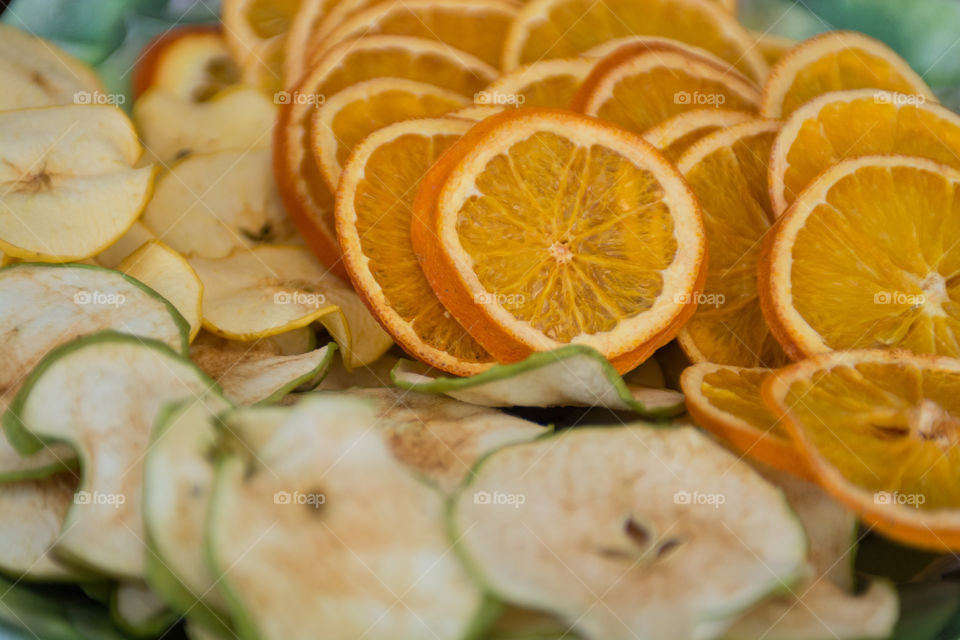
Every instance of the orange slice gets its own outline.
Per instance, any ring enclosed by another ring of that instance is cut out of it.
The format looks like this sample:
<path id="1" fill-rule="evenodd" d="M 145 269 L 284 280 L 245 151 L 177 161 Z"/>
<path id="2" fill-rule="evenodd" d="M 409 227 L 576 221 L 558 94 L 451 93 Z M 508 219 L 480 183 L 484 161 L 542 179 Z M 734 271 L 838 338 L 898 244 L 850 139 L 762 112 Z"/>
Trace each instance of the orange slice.
<path id="1" fill-rule="evenodd" d="M 307 50 L 310 55 L 306 61 L 307 68 L 317 61 L 320 53 L 327 48 L 327 37 L 349 17 L 367 8 L 387 0 L 336 0 L 335 4 L 326 11 L 322 17 L 313 27 L 309 36 Z"/>
<path id="2" fill-rule="evenodd" d="M 218 26 L 212 25 L 193 25 L 176 28 L 163 33 L 148 43 L 134 71 L 132 83 L 134 100 L 151 87 L 158 87 L 186 99 L 203 101 L 240 80 L 240 73 L 232 61 Z"/>
<path id="3" fill-rule="evenodd" d="M 767 157 L 781 123 L 768 120 L 753 120 L 714 133 L 697 143 L 676 164 L 700 202 L 711 252 L 706 284 L 696 312 L 678 335 L 679 344 L 693 362 L 706 362 L 745 367 L 776 367 L 787 363 L 788 359 L 767 327 L 759 303 L 757 287 L 757 264 L 763 239 L 772 224 L 773 216 L 765 181 Z"/>
<path id="4" fill-rule="evenodd" d="M 596 60 L 584 57 L 548 59 L 519 67 L 503 75 L 478 95 L 476 101 L 482 104 L 510 107 L 532 107 L 569 108 L 577 90 L 596 64 Z"/>
<path id="5" fill-rule="evenodd" d="M 382 34 L 411 36 L 440 41 L 471 54 L 493 66 L 499 66 L 506 33 L 517 12 L 517 5 L 506 0 L 406 0 L 402 2 L 382 2 L 371 6 L 348 17 L 323 38 L 324 46 L 318 49 L 319 56 L 334 45 L 363 36 Z"/>
<path id="6" fill-rule="evenodd" d="M 831 31 L 802 42 L 781 58 L 773 68 L 765 85 L 761 107 L 761 115 L 772 118 L 787 117 L 802 105 L 819 96 L 832 91 L 872 88 L 925 96 L 930 101 L 935 102 L 936 98 L 924 81 L 891 49 L 884 44 L 860 33 L 847 31 Z"/>
<path id="7" fill-rule="evenodd" d="M 697 424 L 715 434 L 739 452 L 776 468 L 804 478 L 814 479 L 803 455 L 794 445 L 789 434 L 777 415 L 764 404 L 761 394 L 761 386 L 773 373 L 770 369 L 734 367 L 710 363 L 702 363 L 684 369 L 680 381 L 688 412 Z"/>
<path id="8" fill-rule="evenodd" d="M 798 199 L 765 240 L 759 267 L 759 289 L 764 315 L 777 338 L 793 359 L 833 350 L 865 348 L 904 348 L 919 353 L 960 356 L 960 289 L 955 279 L 960 267 L 960 172 L 921 157 L 871 156 L 841 162 L 824 173 Z"/>
<path id="9" fill-rule="evenodd" d="M 763 399 L 778 413 L 821 484 L 830 493 L 881 533 L 910 545 L 950 551 L 960 550 L 960 477 L 960 448 L 957 437 L 960 419 L 960 362 L 951 358 L 912 355 L 901 352 L 870 350 L 832 353 L 801 362 L 778 372 L 762 386 Z"/>
<path id="10" fill-rule="evenodd" d="M 332 191 L 336 190 L 343 165 L 353 148 L 369 134 L 389 124 L 416 117 L 440 116 L 467 104 L 467 98 L 455 92 L 443 89 L 431 84 L 398 78 L 378 78 L 350 86 L 324 102 L 314 113 L 312 130 L 315 159 Z"/>
<path id="11" fill-rule="evenodd" d="M 751 30 L 750 33 L 754 38 L 757 47 L 760 51 L 768 65 L 774 65 L 790 50 L 797 45 L 797 41 L 794 39 L 770 33 L 760 32 Z"/>
<path id="12" fill-rule="evenodd" d="M 793 113 L 784 125 L 771 152 L 769 182 L 774 209 L 779 216 L 819 174 L 843 159 L 876 154 L 898 154 L 925 157 L 960 169 L 960 116 L 919 96 L 865 89 L 826 94 L 807 103 Z"/>
<path id="13" fill-rule="evenodd" d="M 509 31 L 505 45 L 503 63 L 505 70 L 546 58 L 576 56 L 603 42 L 627 36 L 654 36 L 671 38 L 703 48 L 723 59 L 754 80 L 762 80 L 769 70 L 761 55 L 755 48 L 751 36 L 732 15 L 710 0 L 607 0 L 601 3 L 590 0 L 532 0 L 523 7 Z"/>
<path id="14" fill-rule="evenodd" d="M 658 149 L 671 161 L 675 162 L 694 144 L 717 130 L 755 119 L 757 115 L 747 112 L 722 109 L 694 109 L 679 114 L 646 131 L 643 135 L 644 139 Z"/>
<path id="15" fill-rule="evenodd" d="M 412 231 L 413 244 L 434 291 L 453 316 L 500 362 L 516 362 L 536 351 L 545 351 L 572 343 L 588 345 L 603 353 L 621 373 L 633 368 L 672 338 L 691 313 L 705 274 L 705 237 L 698 203 L 678 172 L 641 138 L 606 123 L 566 111 L 542 109 L 516 109 L 488 118 L 445 179 L 423 229 Z"/>
<path id="16" fill-rule="evenodd" d="M 311 43 L 312 37 L 326 16 L 339 4 L 346 0 L 303 0 L 299 9 L 291 21 L 285 41 L 283 59 L 283 87 L 290 87 L 296 85 L 307 68 L 307 64 L 314 53 Z"/>
<path id="17" fill-rule="evenodd" d="M 453 51 L 439 42 L 400 36 L 371 36 L 360 41 L 344 43 L 332 49 L 293 90 L 282 95 L 274 137 L 274 172 L 288 213 L 303 235 L 308 245 L 328 267 L 334 267 L 338 274 L 347 275 L 339 263 L 339 252 L 334 231 L 333 196 L 314 159 L 312 126 L 314 110 L 320 102 L 352 84 L 379 77 L 397 77 L 428 82 L 470 97 L 491 82 L 497 71 L 468 54 Z"/>
<path id="18" fill-rule="evenodd" d="M 469 105 L 458 110 L 451 112 L 448 116 L 460 118 L 477 122 L 502 112 L 505 110 L 506 107 L 490 105 Z"/>
<path id="19" fill-rule="evenodd" d="M 252 57 L 258 57 L 264 43 L 273 40 L 282 40 L 285 36 L 302 0 L 223 0 L 221 8 L 221 19 L 224 26 L 224 36 L 235 61 L 241 66 Z"/>
<path id="20" fill-rule="evenodd" d="M 638 42 L 620 48 L 601 61 L 582 85 L 573 101 L 573 109 L 616 124 L 631 131 L 642 133 L 676 115 L 693 109 L 714 108 L 755 111 L 760 99 L 759 89 L 748 79 L 721 60 L 707 54 L 703 55 L 666 42 Z"/>
<path id="21" fill-rule="evenodd" d="M 345 167 L 337 197 L 336 223 L 345 264 L 356 289 L 383 326 L 406 351 L 420 360 L 444 371 L 458 375 L 471 375 L 486 370 L 493 362 L 492 358 L 446 310 L 434 294 L 413 251 L 410 236 L 413 201 L 419 181 L 443 151 L 460 138 L 472 125 L 468 121 L 452 118 L 411 120 L 392 124 L 373 133 L 358 146 Z"/>

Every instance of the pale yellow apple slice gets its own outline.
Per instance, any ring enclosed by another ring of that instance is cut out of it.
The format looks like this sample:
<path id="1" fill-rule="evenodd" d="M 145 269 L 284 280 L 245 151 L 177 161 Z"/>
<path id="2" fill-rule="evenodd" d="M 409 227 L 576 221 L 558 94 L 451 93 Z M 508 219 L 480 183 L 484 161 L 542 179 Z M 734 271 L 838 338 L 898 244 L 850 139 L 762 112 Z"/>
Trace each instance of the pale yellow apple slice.
<path id="1" fill-rule="evenodd" d="M 122 261 L 145 243 L 158 237 L 138 219 L 118 240 L 97 255 L 94 260 L 100 266 L 112 269 L 116 268 Z"/>
<path id="2" fill-rule="evenodd" d="M 196 273 L 183 256 L 158 240 L 151 240 L 132 253 L 117 266 L 117 270 L 130 275 L 150 287 L 171 303 L 190 325 L 189 338 L 192 342 L 202 326 L 201 304 L 203 291 L 203 285 Z"/>
<path id="3" fill-rule="evenodd" d="M 0 215 L 0 250 L 12 257 L 57 262 L 75 261 L 92 257 L 118 240 L 135 221 L 150 197 L 154 173 L 152 168 L 133 169 L 142 152 L 136 133 L 127 117 L 118 108 L 105 106 L 63 106 L 0 112 Z"/>
<path id="4" fill-rule="evenodd" d="M 193 155 L 175 164 L 168 173 L 157 180 L 154 196 L 144 212 L 143 223 L 174 249 L 188 255 L 209 258 L 220 258 L 229 255 L 233 250 L 265 243 L 295 243 L 299 237 L 287 216 L 273 178 L 271 152 L 269 148 L 249 150 L 231 150 Z"/>
<path id="5" fill-rule="evenodd" d="M 110 598 L 110 617 L 118 628 L 135 638 L 160 638 L 178 621 L 178 617 L 157 594 L 148 585 L 141 581 L 125 581 L 117 584 Z"/>

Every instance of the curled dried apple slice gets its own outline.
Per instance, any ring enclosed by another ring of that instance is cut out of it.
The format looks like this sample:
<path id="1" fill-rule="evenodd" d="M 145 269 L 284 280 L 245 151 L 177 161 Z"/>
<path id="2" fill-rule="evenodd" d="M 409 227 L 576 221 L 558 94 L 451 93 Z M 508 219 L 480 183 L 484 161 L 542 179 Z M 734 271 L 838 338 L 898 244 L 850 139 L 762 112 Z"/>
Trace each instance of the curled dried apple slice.
<path id="1" fill-rule="evenodd" d="M 133 169 L 142 152 L 135 130 L 127 117 L 116 107 L 75 105 L 0 112 L 0 138 L 5 142 L 0 149 L 0 247 L 8 256 L 54 262 L 64 262 L 92 257 L 118 240 L 135 221 L 150 198 L 154 173 L 152 168 Z"/>
<path id="2" fill-rule="evenodd" d="M 625 382 L 607 360 L 597 350 L 581 345 L 573 345 L 535 354 L 520 362 L 507 365 L 495 365 L 483 373 L 463 378 L 437 377 L 426 367 L 410 361 L 401 361 L 392 372 L 393 383 L 403 388 L 428 393 L 442 393 L 468 403 L 493 407 L 519 406 L 536 407 L 573 406 L 604 407 L 612 410 L 631 411 L 650 417 L 666 417 L 684 412 L 683 395 L 671 390 L 646 387 Z"/>
<path id="3" fill-rule="evenodd" d="M 218 468 L 208 523 L 208 551 L 241 637 L 282 640 L 322 636 L 331 640 L 353 640 L 363 635 L 400 640 L 467 638 L 478 632 L 477 619 L 487 613 L 484 596 L 457 561 L 444 530 L 444 497 L 418 479 L 394 459 L 376 426 L 380 420 L 374 407 L 364 400 L 327 394 L 306 400 L 287 410 L 268 409 L 267 420 L 272 421 L 280 410 L 286 415 L 267 440 L 254 447 L 253 456 L 236 455 L 223 460 Z M 253 421 L 263 409 L 246 409 L 238 412 Z"/>
<path id="4" fill-rule="evenodd" d="M 559 615 L 587 637 L 608 640 L 683 640 L 716 637 L 742 611 L 799 575 L 806 545 L 803 530 L 780 491 L 694 428 L 665 429 L 636 424 L 623 427 L 574 429 L 528 443 L 506 446 L 480 462 L 454 499 L 449 512 L 452 534 L 469 569 L 493 594 L 510 603 Z"/>
<path id="5" fill-rule="evenodd" d="M 80 486 L 53 549 L 56 556 L 78 566 L 123 579 L 140 579 L 144 573 L 144 548 L 141 510 L 142 464 L 154 420 L 163 404 L 185 398 L 196 398 L 202 402 L 226 404 L 218 397 L 215 386 L 195 365 L 157 340 L 106 331 L 72 341 L 50 352 L 31 372 L 4 417 L 4 427 L 12 444 L 25 455 L 37 450 L 37 440 L 66 442 L 75 449 L 82 471 Z"/>

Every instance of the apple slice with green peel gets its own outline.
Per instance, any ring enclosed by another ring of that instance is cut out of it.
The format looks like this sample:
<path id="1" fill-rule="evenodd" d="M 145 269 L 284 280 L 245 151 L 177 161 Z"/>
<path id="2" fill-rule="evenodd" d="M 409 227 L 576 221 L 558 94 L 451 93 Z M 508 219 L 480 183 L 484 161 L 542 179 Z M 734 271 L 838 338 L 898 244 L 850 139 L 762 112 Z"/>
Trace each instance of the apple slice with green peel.
<path id="1" fill-rule="evenodd" d="M 213 382 L 192 363 L 160 341 L 107 331 L 74 340 L 51 351 L 38 364 L 18 392 L 4 418 L 4 428 L 11 443 L 25 455 L 36 450 L 37 440 L 66 442 L 73 447 L 80 462 L 82 480 L 53 551 L 57 557 L 78 566 L 122 579 L 142 579 L 144 572 L 144 548 L 141 510 L 142 466 L 153 421 L 164 403 L 191 397 L 215 406 L 225 406 Z"/>
<path id="2" fill-rule="evenodd" d="M 114 269 L 128 256 L 148 241 L 157 239 L 157 235 L 138 219 L 117 241 L 101 252 L 94 259 L 97 264 L 107 268 Z"/>
<path id="3" fill-rule="evenodd" d="M 802 527 L 781 493 L 747 465 L 693 428 L 660 428 L 640 424 L 614 428 L 594 427 L 573 429 L 548 438 L 502 448 L 480 462 L 455 497 L 449 512 L 452 535 L 466 564 L 494 595 L 508 603 L 554 613 L 586 637 L 601 640 L 684 640 L 717 637 L 745 609 L 797 579 L 803 567 L 806 543 Z"/>
<path id="4" fill-rule="evenodd" d="M 129 255 L 117 266 L 117 270 L 136 278 L 157 292 L 174 305 L 190 326 L 189 339 L 192 341 L 200 330 L 202 322 L 201 305 L 203 290 L 202 282 L 184 257 L 159 240 L 151 240 Z"/>
<path id="5" fill-rule="evenodd" d="M 121 273 L 94 266 L 21 263 L 0 268 L 0 352 L 5 353 L 5 364 L 0 370 L 0 411 L 4 411 L 24 379 L 45 354 L 54 348 L 77 337 L 106 329 L 113 329 L 160 340 L 181 351 L 187 351 L 187 324 L 172 305 L 142 283 Z M 0 437 L 0 482 L 42 477 L 69 467 L 75 460 L 72 448 L 61 444 L 52 444 L 31 456 L 23 456 L 12 448 L 5 437 Z"/>
<path id="6" fill-rule="evenodd" d="M 454 639 L 474 637 L 483 630 L 474 625 L 489 615 L 486 599 L 458 562 L 444 531 L 444 497 L 394 460 L 377 425 L 380 419 L 372 402 L 325 393 L 311 397 L 290 408 L 275 433 L 249 456 L 235 455 L 220 461 L 208 523 L 208 553 L 231 607 L 237 633 L 242 640 L 355 640 L 361 637 L 395 640 Z M 239 409 L 252 420 L 261 410 L 274 417 L 280 409 Z"/>
<path id="7" fill-rule="evenodd" d="M 178 616 L 167 607 L 166 603 L 155 594 L 146 584 L 138 582 L 120 582 L 114 589 L 110 599 L 110 615 L 115 625 L 126 633 L 136 638 L 161 638 L 178 620 Z"/>
<path id="8" fill-rule="evenodd" d="M 603 407 L 613 410 L 632 411 L 646 417 L 670 417 L 684 412 L 683 395 L 675 391 L 645 387 L 626 383 L 607 360 L 595 349 L 582 345 L 570 345 L 552 351 L 535 354 L 518 363 L 494 366 L 482 373 L 464 378 L 438 377 L 427 366 L 402 360 L 392 372 L 393 381 L 398 387 L 429 393 L 442 393 L 468 403 L 486 406 L 525 406 L 529 407 L 584 406 Z"/>
<path id="9" fill-rule="evenodd" d="M 271 149 L 265 148 L 250 150 L 232 150 L 193 155 L 175 164 L 168 173 L 157 180 L 154 196 L 144 211 L 143 222 L 173 248 L 187 255 L 209 258 L 224 258 L 237 249 L 272 243 L 297 244 L 300 236 L 287 216 L 273 178 Z"/>
<path id="10" fill-rule="evenodd" d="M 125 114 L 116 107 L 75 105 L 0 112 L 0 184 L 4 185 L 0 198 L 0 250 L 12 257 L 57 262 L 82 260 L 96 255 L 118 240 L 137 219 L 150 197 L 155 170 L 151 167 L 133 168 L 142 153 L 137 134 Z"/>
<path id="11" fill-rule="evenodd" d="M 486 640 L 579 640 L 583 638 L 573 630 L 570 625 L 565 624 L 555 617 L 541 612 L 513 606 L 506 606 L 486 637 Z"/>

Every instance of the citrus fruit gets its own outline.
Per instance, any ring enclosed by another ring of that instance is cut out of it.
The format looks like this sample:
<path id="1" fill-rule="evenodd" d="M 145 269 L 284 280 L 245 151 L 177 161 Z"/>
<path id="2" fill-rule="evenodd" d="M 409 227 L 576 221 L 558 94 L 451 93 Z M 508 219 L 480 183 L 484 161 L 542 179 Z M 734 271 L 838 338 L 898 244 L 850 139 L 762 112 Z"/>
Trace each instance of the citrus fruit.
<path id="1" fill-rule="evenodd" d="M 284 45 L 282 74 L 284 87 L 292 87 L 298 82 L 306 68 L 312 53 L 310 42 L 311 37 L 330 10 L 342 0 L 303 0 L 290 23 L 286 36 Z"/>
<path id="2" fill-rule="evenodd" d="M 641 134 L 675 115 L 694 109 L 715 108 L 755 111 L 760 99 L 759 89 L 748 79 L 721 60 L 710 55 L 697 53 L 681 46 L 661 41 L 646 42 L 642 41 L 621 47 L 599 62 L 581 86 L 573 101 L 573 109 L 594 116 Z"/>
<path id="3" fill-rule="evenodd" d="M 898 154 L 924 157 L 960 169 L 960 116 L 937 104 L 931 103 L 923 97 L 866 89 L 824 94 L 793 112 L 784 124 L 772 150 L 769 165 L 769 187 L 775 212 L 780 216 L 816 177 L 833 165 L 846 158 L 878 154 Z"/>
<path id="4" fill-rule="evenodd" d="M 274 174 L 287 211 L 308 244 L 321 261 L 342 276 L 346 275 L 340 261 L 334 228 L 334 198 L 314 159 L 312 127 L 315 108 L 322 101 L 352 84 L 379 77 L 398 77 L 426 82 L 470 97 L 491 82 L 497 70 L 467 54 L 454 52 L 442 43 L 418 38 L 380 35 L 335 46 L 285 97 L 279 109 L 274 133 Z"/>
<path id="5" fill-rule="evenodd" d="M 781 58 L 772 69 L 764 87 L 760 112 L 764 117 L 785 118 L 802 105 L 827 92 L 870 88 L 920 95 L 935 103 L 936 98 L 924 81 L 903 59 L 883 43 L 857 32 L 845 31 L 831 31 L 800 43 Z"/>
<path id="6" fill-rule="evenodd" d="M 484 104 L 480 105 L 473 104 L 448 113 L 449 117 L 456 117 L 476 122 L 480 121 L 504 111 L 505 107 Z"/>
<path id="7" fill-rule="evenodd" d="M 357 144 L 369 134 L 389 124 L 412 118 L 439 116 L 464 106 L 467 102 L 466 97 L 453 91 L 442 89 L 432 84 L 399 78 L 384 77 L 357 83 L 337 93 L 318 107 L 313 116 L 312 131 L 315 160 L 332 192 L 336 190 L 344 163 Z"/>
<path id="8" fill-rule="evenodd" d="M 754 45 L 751 36 L 728 12 L 710 0 L 610 0 L 598 3 L 587 0 L 531 0 L 524 5 L 510 29 L 504 46 L 503 68 L 508 71 L 520 65 L 546 58 L 578 55 L 603 42 L 621 37 L 638 35 L 671 38 L 703 48 L 723 59 L 755 81 L 763 80 L 769 69 Z"/>
<path id="9" fill-rule="evenodd" d="M 440 188 L 428 177 L 419 188 L 428 205 L 415 207 L 417 221 L 411 235 L 431 285 L 446 308 L 500 362 L 516 362 L 533 353 L 575 343 L 595 347 L 622 372 L 632 369 L 673 336 L 696 307 L 691 303 L 705 276 L 705 239 L 698 203 L 676 170 L 639 137 L 605 123 L 567 111 L 518 108 L 487 119 L 458 147 L 442 160 L 438 175 L 450 171 Z M 435 205 L 430 206 L 431 193 L 437 193 Z"/>
<path id="10" fill-rule="evenodd" d="M 870 156 L 843 161 L 823 173 L 800 197 L 765 238 L 759 265 L 759 291 L 764 314 L 773 333 L 793 359 L 837 349 L 901 347 L 919 353 L 960 356 L 960 318 L 955 300 L 958 295 L 953 278 L 960 260 L 960 249 L 955 198 L 960 185 L 960 172 L 923 158 L 892 156 Z"/>
<path id="11" fill-rule="evenodd" d="M 524 65 L 502 75 L 475 98 L 477 103 L 487 105 L 509 107 L 532 107 L 569 108 L 577 89 L 595 66 L 596 61 L 585 57 L 548 59 Z"/>
<path id="12" fill-rule="evenodd" d="M 680 378 L 688 412 L 698 425 L 713 433 L 743 455 L 800 477 L 812 478 L 803 455 L 795 448 L 788 433 L 776 414 L 764 404 L 761 394 L 762 383 L 774 372 L 767 368 L 734 367 L 710 363 L 701 363 L 686 368 Z"/>
<path id="13" fill-rule="evenodd" d="M 471 127 L 467 120 L 446 118 L 409 120 L 380 129 L 361 143 L 346 166 L 337 196 L 336 216 L 337 232 L 345 265 L 357 291 L 380 322 L 407 352 L 441 370 L 460 375 L 470 375 L 485 370 L 494 360 L 444 308 L 431 289 L 413 251 L 410 239 L 412 203 L 420 179 L 443 152 Z"/>
<path id="14" fill-rule="evenodd" d="M 755 114 L 744 111 L 735 111 L 724 109 L 692 109 L 678 114 L 647 130 L 643 135 L 644 139 L 663 153 L 669 160 L 676 162 L 690 147 L 703 138 L 718 130 L 756 118 Z"/>
<path id="15" fill-rule="evenodd" d="M 768 65 L 774 66 L 790 49 L 797 45 L 797 41 L 791 38 L 764 32 L 751 31 L 751 35 L 754 36 L 756 46 L 760 51 Z"/>
<path id="16" fill-rule="evenodd" d="M 192 25 L 177 28 L 163 33 L 147 44 L 141 57 L 134 70 L 132 90 L 135 100 L 151 87 L 157 87 L 175 94 L 182 98 L 198 101 L 206 100 L 240 80 L 240 71 L 234 64 L 218 27 L 211 25 Z"/>
<path id="17" fill-rule="evenodd" d="M 781 370 L 763 385 L 763 398 L 778 413 L 808 461 L 820 484 L 880 533 L 910 545 L 953 551 L 960 548 L 960 500 L 955 493 L 957 441 L 953 430 L 959 419 L 957 400 L 960 396 L 960 364 L 953 358 L 914 355 L 895 351 L 864 350 L 824 354 Z"/>
<path id="18" fill-rule="evenodd" d="M 257 59 L 264 44 L 273 41 L 282 41 L 289 29 L 291 23 L 303 0 L 223 0 L 221 8 L 221 19 L 227 44 L 234 58 L 241 67 L 251 58 Z"/>
<path id="19" fill-rule="evenodd" d="M 776 367 L 787 363 L 788 359 L 767 327 L 761 311 L 757 290 L 757 265 L 763 238 L 771 227 L 773 215 L 764 178 L 767 173 L 766 160 L 781 123 L 769 120 L 752 120 L 711 134 L 696 144 L 676 163 L 700 202 L 710 251 L 707 280 L 695 314 L 680 331 L 677 340 L 692 361 L 751 367 L 759 366 Z"/>

